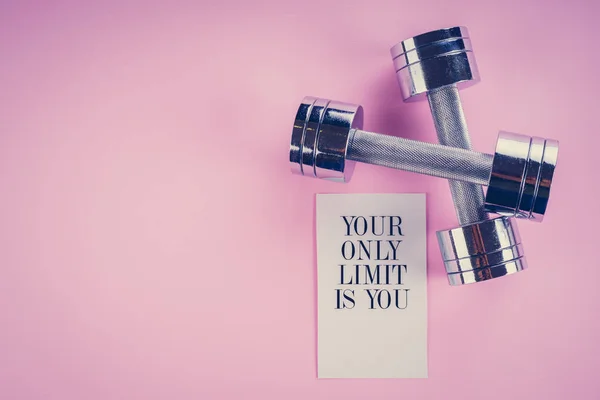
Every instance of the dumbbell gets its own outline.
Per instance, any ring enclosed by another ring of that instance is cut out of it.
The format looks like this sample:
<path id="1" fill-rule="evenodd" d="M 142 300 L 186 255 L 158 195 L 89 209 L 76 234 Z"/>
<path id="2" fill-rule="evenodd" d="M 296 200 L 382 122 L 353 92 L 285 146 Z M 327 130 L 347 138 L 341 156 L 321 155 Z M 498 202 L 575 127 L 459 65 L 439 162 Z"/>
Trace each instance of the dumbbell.
<path id="1" fill-rule="evenodd" d="M 453 27 L 446 29 L 441 29 L 421 34 L 402 41 L 391 48 L 391 54 L 404 101 L 410 101 L 427 97 L 437 133 L 439 144 L 471 150 L 471 143 L 457 87 L 469 86 L 479 81 L 479 75 L 468 31 L 465 27 Z M 480 185 L 464 182 L 450 180 L 449 185 L 460 225 L 483 220 L 489 218 L 484 206 L 484 195 Z"/>
<path id="2" fill-rule="evenodd" d="M 390 49 L 404 101 L 415 100 L 426 96 L 430 107 L 439 142 L 444 145 L 471 150 L 471 144 L 465 118 L 458 91 L 459 86 L 468 86 L 480 80 L 468 30 L 463 27 L 454 27 L 446 29 L 441 29 L 418 35 L 400 42 Z M 462 225 L 490 219 L 485 206 L 483 190 L 480 185 L 451 180 L 449 184 L 459 223 Z M 503 209 L 499 210 L 488 205 L 487 210 L 503 213 Z M 493 197 L 494 186 L 490 186 L 492 192 L 488 196 Z"/>
<path id="3" fill-rule="evenodd" d="M 499 217 L 462 225 L 454 229 L 436 232 L 450 283 L 456 285 L 481 281 L 520 271 L 527 267 L 517 227 L 510 216 L 540 221 L 545 214 L 558 153 L 558 142 L 506 132 L 500 132 L 494 155 L 363 131 L 363 108 L 358 105 L 305 96 L 297 111 L 291 137 L 289 157 L 293 173 L 339 182 L 349 182 L 356 162 L 372 164 L 480 185 L 488 184 L 485 205 L 502 213 Z"/>

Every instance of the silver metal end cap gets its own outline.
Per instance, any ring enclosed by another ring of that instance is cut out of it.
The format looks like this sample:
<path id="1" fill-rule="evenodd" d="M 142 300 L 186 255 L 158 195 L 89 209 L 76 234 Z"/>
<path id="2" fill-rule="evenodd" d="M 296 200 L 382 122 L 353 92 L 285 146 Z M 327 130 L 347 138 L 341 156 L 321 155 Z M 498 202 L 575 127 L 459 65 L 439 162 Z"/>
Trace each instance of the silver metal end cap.
<path id="1" fill-rule="evenodd" d="M 468 271 L 462 273 L 448 274 L 448 278 L 450 285 L 457 286 L 474 283 L 485 281 L 519 272 L 527 268 L 525 258 L 522 258 L 506 262 L 499 266 Z"/>
<path id="2" fill-rule="evenodd" d="M 390 51 L 404 101 L 420 99 L 424 93 L 446 86 L 455 84 L 462 88 L 478 82 L 480 78 L 468 31 L 466 27 L 457 26 L 424 33 L 402 41 L 392 47 Z"/>
<path id="3" fill-rule="evenodd" d="M 551 186 L 558 156 L 558 141 L 506 132 L 499 133 L 486 196 L 485 206 L 487 211 L 504 216 L 530 220 L 541 222 L 544 218 L 549 200 Z"/>
<path id="4" fill-rule="evenodd" d="M 494 278 L 521 271 L 527 267 L 523 248 L 516 224 L 509 218 L 500 217 L 482 221 L 452 229 L 437 232 L 438 242 L 450 284 L 459 285 L 477 282 Z"/>
<path id="5" fill-rule="evenodd" d="M 347 152 L 353 129 L 362 129 L 363 119 L 363 111 L 362 106 L 313 97 L 305 97 L 297 110 L 291 137 L 289 156 L 291 167 L 293 173 L 323 179 L 340 182 L 350 181 L 354 167 L 354 162 L 346 159 Z"/>

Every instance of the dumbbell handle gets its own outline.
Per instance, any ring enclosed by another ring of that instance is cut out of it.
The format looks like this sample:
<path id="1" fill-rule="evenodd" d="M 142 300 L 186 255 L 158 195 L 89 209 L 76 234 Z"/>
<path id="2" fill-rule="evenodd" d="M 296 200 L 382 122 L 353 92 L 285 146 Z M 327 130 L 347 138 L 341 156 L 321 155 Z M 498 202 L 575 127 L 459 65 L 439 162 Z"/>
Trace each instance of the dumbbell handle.
<path id="1" fill-rule="evenodd" d="M 471 150 L 471 142 L 457 86 L 455 84 L 427 91 L 427 97 L 434 122 L 439 143 L 442 145 Z M 454 180 L 450 180 L 449 185 L 459 225 L 464 225 L 484 220 L 489 218 L 484 205 L 485 201 L 482 186 Z"/>
<path id="2" fill-rule="evenodd" d="M 346 157 L 350 160 L 376 165 L 448 179 L 483 185 L 487 185 L 491 174 L 493 159 L 492 155 L 458 148 L 411 140 L 393 136 L 354 129 L 350 132 L 350 137 Z"/>

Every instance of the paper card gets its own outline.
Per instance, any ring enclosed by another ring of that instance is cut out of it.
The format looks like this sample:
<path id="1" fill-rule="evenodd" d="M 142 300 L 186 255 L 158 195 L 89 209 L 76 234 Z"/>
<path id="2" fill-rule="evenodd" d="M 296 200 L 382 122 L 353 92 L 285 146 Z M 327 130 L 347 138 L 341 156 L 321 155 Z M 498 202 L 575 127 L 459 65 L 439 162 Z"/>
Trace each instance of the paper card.
<path id="1" fill-rule="evenodd" d="M 319 194 L 317 198 L 318 335 L 318 378 L 427 378 L 427 291 L 426 250 L 426 211 L 424 194 Z"/>

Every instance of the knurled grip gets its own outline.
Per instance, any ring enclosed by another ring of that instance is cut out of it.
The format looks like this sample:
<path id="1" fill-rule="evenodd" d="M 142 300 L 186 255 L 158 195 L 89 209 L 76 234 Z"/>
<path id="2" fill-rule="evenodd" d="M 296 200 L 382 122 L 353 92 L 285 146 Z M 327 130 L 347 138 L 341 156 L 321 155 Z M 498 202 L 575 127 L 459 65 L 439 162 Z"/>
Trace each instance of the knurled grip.
<path id="1" fill-rule="evenodd" d="M 447 146 L 471 150 L 471 145 L 468 130 L 457 87 L 452 85 L 427 92 L 427 96 L 438 138 L 440 144 Z M 464 225 L 485 220 L 489 218 L 484 206 L 485 202 L 483 190 L 480 185 L 452 180 L 449 183 L 459 224 Z"/>
<path id="2" fill-rule="evenodd" d="M 388 167 L 453 180 L 473 182 L 479 185 L 487 185 L 489 180 L 493 162 L 493 155 L 481 153 L 423 142 L 418 142 L 398 137 L 363 131 L 355 129 L 351 132 L 346 156 L 349 160 Z"/>

